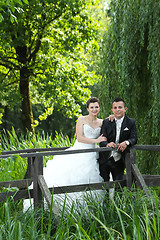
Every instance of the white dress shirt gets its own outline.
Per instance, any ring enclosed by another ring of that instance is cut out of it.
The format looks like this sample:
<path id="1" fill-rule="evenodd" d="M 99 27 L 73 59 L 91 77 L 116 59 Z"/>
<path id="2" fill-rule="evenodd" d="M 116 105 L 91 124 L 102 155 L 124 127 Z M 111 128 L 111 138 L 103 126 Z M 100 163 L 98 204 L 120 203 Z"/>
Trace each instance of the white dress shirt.
<path id="1" fill-rule="evenodd" d="M 118 144 L 119 142 L 120 133 L 121 127 L 124 117 L 120 118 L 122 119 L 115 119 L 116 125 L 116 138 L 115 143 Z M 114 160 L 116 161 L 120 160 L 121 156 L 121 152 L 117 151 L 112 151 L 111 156 L 113 156 Z"/>

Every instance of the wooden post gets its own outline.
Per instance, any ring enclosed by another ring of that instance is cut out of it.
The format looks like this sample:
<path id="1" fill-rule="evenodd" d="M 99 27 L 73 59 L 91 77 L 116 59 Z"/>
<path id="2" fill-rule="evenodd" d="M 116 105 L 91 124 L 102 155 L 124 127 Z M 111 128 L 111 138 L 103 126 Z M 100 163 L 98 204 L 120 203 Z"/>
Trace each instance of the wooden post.
<path id="1" fill-rule="evenodd" d="M 137 166 L 135 165 L 137 164 L 132 164 L 132 166 L 133 172 L 138 184 L 141 188 L 142 189 L 143 189 L 146 194 L 147 195 L 151 197 L 151 194 L 148 188 L 148 187 L 145 182 L 143 177 L 140 172 Z"/>
<path id="2" fill-rule="evenodd" d="M 42 191 L 48 205 L 48 206 L 50 210 L 51 206 L 53 204 L 52 208 L 52 212 L 57 216 L 60 216 L 60 214 L 54 202 L 52 204 L 52 197 L 52 196 L 45 180 L 43 176 L 41 175 L 38 176 L 39 185 L 41 189 L 41 191 Z"/>
<path id="3" fill-rule="evenodd" d="M 133 163 L 136 163 L 136 151 L 134 147 L 130 148 L 129 148 L 126 153 L 125 157 L 126 171 L 126 176 L 127 188 L 130 190 L 132 186 L 133 182 L 132 166 Z"/>
<path id="4" fill-rule="evenodd" d="M 34 167 L 33 168 L 34 157 L 28 157 L 27 162 L 28 162 L 27 169 L 25 174 L 24 179 L 28 179 L 33 178 L 34 172 L 33 173 Z"/>
<path id="5" fill-rule="evenodd" d="M 41 205 L 42 207 L 43 199 L 43 198 L 41 190 L 38 183 L 38 175 L 43 175 L 43 157 L 41 156 L 37 157 L 34 158 L 33 166 L 34 164 L 34 168 L 33 185 L 33 192 L 34 204 L 34 208 L 36 208 L 40 206 Z"/>

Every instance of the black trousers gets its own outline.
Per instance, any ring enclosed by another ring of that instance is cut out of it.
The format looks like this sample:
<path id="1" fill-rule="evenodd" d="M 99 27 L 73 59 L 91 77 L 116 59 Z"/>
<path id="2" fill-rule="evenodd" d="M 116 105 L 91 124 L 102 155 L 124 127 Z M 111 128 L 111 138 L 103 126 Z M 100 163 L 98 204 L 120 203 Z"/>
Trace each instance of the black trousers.
<path id="1" fill-rule="evenodd" d="M 116 162 L 115 161 L 113 157 L 110 158 L 103 163 L 99 163 L 100 174 L 101 176 L 104 180 L 105 181 L 109 181 L 110 179 L 110 173 L 112 174 L 113 180 L 122 180 L 124 175 L 124 167 L 123 160 L 121 159 Z"/>

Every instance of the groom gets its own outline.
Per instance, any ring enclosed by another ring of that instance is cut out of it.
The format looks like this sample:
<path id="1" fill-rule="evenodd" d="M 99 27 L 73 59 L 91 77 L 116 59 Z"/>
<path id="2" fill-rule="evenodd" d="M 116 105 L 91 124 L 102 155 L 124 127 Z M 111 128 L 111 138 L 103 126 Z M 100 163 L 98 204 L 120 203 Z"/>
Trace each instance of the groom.
<path id="1" fill-rule="evenodd" d="M 99 162 L 100 174 L 104 181 L 109 181 L 110 177 L 110 173 L 112 174 L 113 180 L 121 180 L 123 179 L 124 171 L 125 167 L 124 162 L 125 149 L 129 146 L 134 146 L 137 142 L 137 132 L 136 127 L 135 120 L 126 116 L 125 113 L 127 109 L 125 101 L 121 98 L 117 97 L 119 98 L 114 99 L 112 103 L 112 111 L 115 117 L 115 119 L 111 122 L 108 118 L 104 120 L 102 125 L 101 132 L 107 139 L 108 140 L 100 143 L 100 147 L 110 147 L 117 150 L 109 152 L 108 151 L 99 153 Z"/>

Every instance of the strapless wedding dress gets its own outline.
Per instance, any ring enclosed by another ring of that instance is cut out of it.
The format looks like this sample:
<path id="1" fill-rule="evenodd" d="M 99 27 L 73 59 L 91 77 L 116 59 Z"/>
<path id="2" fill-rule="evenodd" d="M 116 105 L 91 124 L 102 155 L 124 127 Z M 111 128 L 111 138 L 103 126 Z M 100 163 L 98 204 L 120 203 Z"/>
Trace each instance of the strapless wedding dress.
<path id="1" fill-rule="evenodd" d="M 45 168 L 44 169 L 44 177 L 49 188 L 50 187 L 65 186 L 83 184 L 91 183 L 102 182 L 102 178 L 100 177 L 99 170 L 99 165 L 97 161 L 98 155 L 98 153 L 94 152 L 91 152 L 87 153 L 81 153 L 65 155 L 60 155 L 54 156 L 53 160 L 49 160 L 47 163 L 47 167 Z M 86 124 L 83 125 L 84 135 L 85 137 L 95 139 L 100 135 L 100 128 L 95 129 Z M 71 150 L 82 149 L 88 149 L 97 147 L 97 145 L 95 144 L 87 144 L 79 142 L 76 139 L 74 146 L 68 149 L 67 150 L 67 151 Z"/>
<path id="2" fill-rule="evenodd" d="M 99 173 L 99 165 L 97 159 L 99 154 L 95 152 L 90 152 L 88 153 L 81 153 L 62 155 L 55 155 L 52 160 L 49 160 L 43 170 L 44 170 L 43 175 L 48 187 L 56 187 L 74 185 L 103 182 L 103 180 Z M 74 193 L 60 194 L 54 195 L 54 201 L 60 204 L 60 199 L 63 206 L 64 197 L 68 196 L 66 202 L 71 205 L 72 201 L 76 201 L 76 199 L 80 200 L 80 198 L 85 194 L 82 192 L 78 193 L 72 192 Z M 95 129 L 87 124 L 83 124 L 83 132 L 85 137 L 95 139 L 100 136 L 100 127 Z M 89 149 L 98 147 L 98 144 L 87 144 L 79 142 L 76 140 L 73 146 L 66 150 L 65 151 L 75 150 L 80 149 Z M 29 206 L 29 200 L 24 200 L 24 212 Z M 94 193 L 101 192 L 103 190 L 95 190 Z"/>

